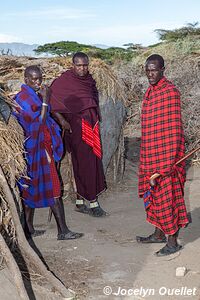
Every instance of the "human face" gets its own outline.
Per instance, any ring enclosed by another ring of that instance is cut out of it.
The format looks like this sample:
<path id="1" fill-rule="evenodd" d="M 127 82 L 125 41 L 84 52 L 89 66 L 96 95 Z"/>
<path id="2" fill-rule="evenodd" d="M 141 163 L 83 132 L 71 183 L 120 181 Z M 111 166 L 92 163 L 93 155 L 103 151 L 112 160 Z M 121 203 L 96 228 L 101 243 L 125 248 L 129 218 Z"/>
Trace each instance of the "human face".
<path id="1" fill-rule="evenodd" d="M 163 73 L 165 68 L 163 67 L 161 68 L 159 64 L 159 61 L 155 60 L 154 60 L 146 63 L 145 68 L 146 75 L 150 84 L 152 85 L 156 85 L 160 80 L 163 76 Z"/>
<path id="2" fill-rule="evenodd" d="M 88 71 L 88 68 L 89 62 L 87 58 L 76 58 L 74 64 L 73 62 L 73 67 L 75 74 L 82 77 L 87 75 Z"/>
<path id="3" fill-rule="evenodd" d="M 37 92 L 40 89 L 42 81 L 42 74 L 40 72 L 32 71 L 25 77 L 25 83 L 35 91 Z"/>

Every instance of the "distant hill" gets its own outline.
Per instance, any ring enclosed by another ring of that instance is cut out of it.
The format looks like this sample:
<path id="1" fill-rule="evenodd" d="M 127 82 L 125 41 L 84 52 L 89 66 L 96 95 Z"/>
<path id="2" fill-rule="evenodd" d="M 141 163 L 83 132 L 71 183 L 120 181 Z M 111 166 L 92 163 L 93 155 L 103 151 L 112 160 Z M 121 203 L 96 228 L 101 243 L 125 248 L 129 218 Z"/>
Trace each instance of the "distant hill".
<path id="1" fill-rule="evenodd" d="M 39 57 L 43 57 L 52 56 L 47 54 L 42 54 L 38 55 L 32 50 L 36 49 L 39 45 L 38 44 L 34 44 L 30 45 L 31 44 L 18 43 L 14 42 L 12 43 L 0 43 L 0 55 L 5 54 L 17 56 L 24 56 Z M 101 44 L 94 44 L 96 45 L 91 45 L 98 48 L 105 49 L 109 48 L 109 46 Z"/>
<path id="2" fill-rule="evenodd" d="M 33 50 L 37 48 L 40 45 L 34 44 L 31 45 L 22 43 L 18 43 L 14 42 L 16 43 L 0 43 L 0 54 L 6 54 L 18 56 L 27 56 L 38 57 Z M 42 56 L 40 55 L 39 55 L 40 57 Z"/>
<path id="3" fill-rule="evenodd" d="M 107 49 L 111 47 L 103 44 L 94 44 L 91 46 L 94 46 L 101 49 Z"/>

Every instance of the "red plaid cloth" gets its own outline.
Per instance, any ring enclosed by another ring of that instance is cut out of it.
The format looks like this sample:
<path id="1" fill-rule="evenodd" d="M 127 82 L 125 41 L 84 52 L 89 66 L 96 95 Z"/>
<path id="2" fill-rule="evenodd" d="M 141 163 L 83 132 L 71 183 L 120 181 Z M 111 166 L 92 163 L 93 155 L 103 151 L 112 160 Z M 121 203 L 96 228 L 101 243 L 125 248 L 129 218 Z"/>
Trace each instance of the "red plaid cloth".
<path id="1" fill-rule="evenodd" d="M 151 204 L 147 209 L 147 221 L 159 228 L 166 234 L 173 234 L 181 227 L 188 223 L 187 215 L 183 195 L 183 188 L 185 180 L 185 174 L 184 163 L 176 167 L 173 167 L 177 161 L 184 156 L 185 151 L 184 142 L 184 135 L 182 126 L 181 113 L 180 93 L 172 83 L 164 77 L 154 86 L 150 86 L 147 90 L 144 97 L 143 103 L 141 120 L 142 124 L 142 134 L 140 154 L 139 183 L 139 196 L 143 197 L 144 193 L 150 189 L 149 183 L 149 179 L 154 173 L 158 173 L 162 175 L 157 181 L 157 185 L 152 192 L 153 199 Z"/>
<path id="2" fill-rule="evenodd" d="M 93 148 L 93 151 L 95 155 L 101 159 L 102 157 L 101 143 L 100 138 L 99 127 L 99 123 L 98 121 L 92 129 L 92 126 L 86 120 L 82 119 L 82 140 L 91 147 Z"/>
<path id="3" fill-rule="evenodd" d="M 49 164 L 50 168 L 50 174 L 52 182 L 53 193 L 53 197 L 56 198 L 60 197 L 61 191 L 61 187 L 60 182 L 53 155 L 52 146 L 52 141 L 50 133 L 47 126 L 43 125 L 42 128 L 42 129 L 44 133 L 44 145 L 45 149 L 47 152 L 51 161 Z"/>

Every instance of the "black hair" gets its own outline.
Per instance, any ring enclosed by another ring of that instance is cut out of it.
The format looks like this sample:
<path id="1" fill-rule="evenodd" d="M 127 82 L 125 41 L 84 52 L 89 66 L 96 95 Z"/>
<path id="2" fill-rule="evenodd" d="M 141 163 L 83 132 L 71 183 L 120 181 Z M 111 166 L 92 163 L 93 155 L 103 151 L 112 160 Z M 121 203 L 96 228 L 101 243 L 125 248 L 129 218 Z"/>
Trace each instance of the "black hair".
<path id="1" fill-rule="evenodd" d="M 149 56 L 146 61 L 146 64 L 150 62 L 151 61 L 158 61 L 159 63 L 160 68 L 163 68 L 164 66 L 164 61 L 163 57 L 157 54 L 152 54 L 154 55 Z"/>
<path id="2" fill-rule="evenodd" d="M 88 55 L 82 52 L 77 52 L 73 55 L 72 60 L 72 62 L 75 63 L 75 60 L 78 58 L 87 59 L 89 62 L 89 58 Z"/>
<path id="3" fill-rule="evenodd" d="M 42 72 L 39 66 L 35 65 L 30 65 L 32 66 L 28 66 L 25 70 L 24 73 L 24 77 L 27 77 L 31 74 L 29 73 L 35 72 L 43 74 L 42 73 Z"/>

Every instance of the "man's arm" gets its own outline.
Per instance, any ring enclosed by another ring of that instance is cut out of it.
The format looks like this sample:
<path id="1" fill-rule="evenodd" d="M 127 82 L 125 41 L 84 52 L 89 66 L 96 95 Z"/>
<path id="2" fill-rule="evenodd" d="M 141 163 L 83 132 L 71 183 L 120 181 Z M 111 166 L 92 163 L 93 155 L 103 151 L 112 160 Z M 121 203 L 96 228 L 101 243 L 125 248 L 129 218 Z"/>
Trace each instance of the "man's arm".
<path id="1" fill-rule="evenodd" d="M 69 130 L 67 131 L 72 132 L 70 125 L 65 119 L 61 113 L 57 112 L 52 112 L 52 116 L 56 119 L 64 131 L 65 130 Z"/>
<path id="2" fill-rule="evenodd" d="M 43 100 L 42 105 L 41 114 L 40 114 L 42 122 L 45 122 L 46 121 L 46 117 L 48 109 L 49 101 L 49 89 L 46 85 L 42 85 L 38 93 L 40 94 Z"/>

